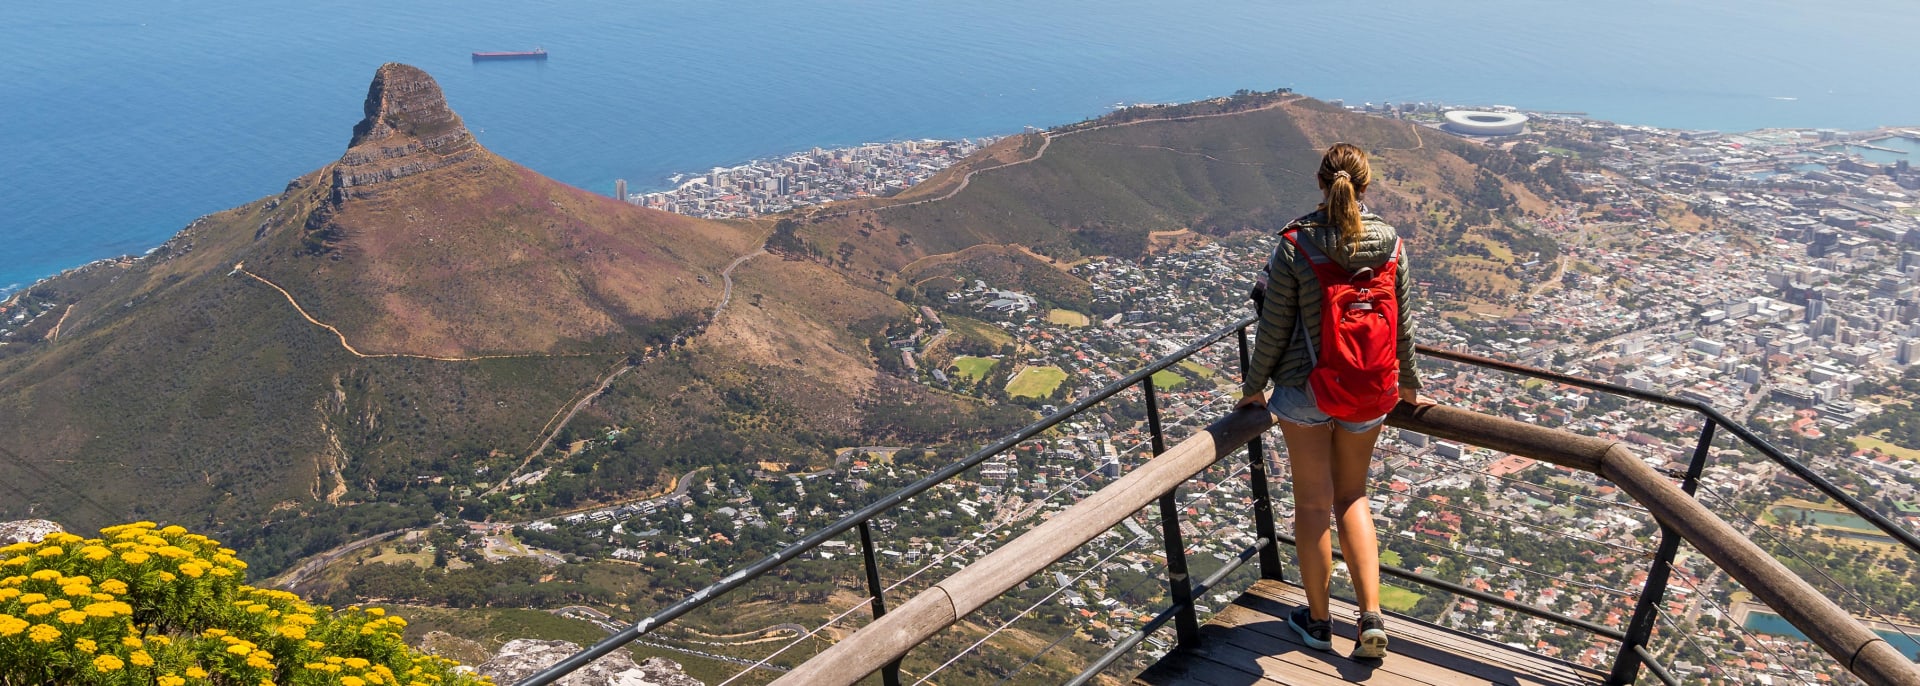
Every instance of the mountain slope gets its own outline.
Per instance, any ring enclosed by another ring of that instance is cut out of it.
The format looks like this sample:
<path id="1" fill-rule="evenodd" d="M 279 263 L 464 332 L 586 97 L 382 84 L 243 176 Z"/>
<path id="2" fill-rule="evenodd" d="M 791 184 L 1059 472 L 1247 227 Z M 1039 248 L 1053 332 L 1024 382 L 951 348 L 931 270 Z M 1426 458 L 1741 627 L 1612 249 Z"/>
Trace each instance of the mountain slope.
<path id="1" fill-rule="evenodd" d="M 1394 120 L 1354 113 L 1307 98 L 1283 93 L 1254 93 L 1175 106 L 1132 108 L 1076 125 L 1010 138 L 904 196 L 810 213 L 790 227 L 795 245 L 864 282 L 889 290 L 920 279 L 924 261 L 984 245 L 1018 245 L 1059 265 L 1092 255 L 1137 257 L 1146 253 L 1151 233 L 1189 229 L 1214 236 L 1247 229 L 1276 230 L 1320 201 L 1313 177 L 1322 150 L 1335 141 L 1350 141 L 1370 151 L 1379 179 L 1366 202 L 1418 243 L 1422 262 L 1451 258 L 1456 244 L 1515 229 L 1508 220 L 1546 212 L 1549 189 L 1531 166 L 1518 163 L 1506 152 Z M 1498 298 L 1499 287 L 1480 294 Z"/>
<path id="2" fill-rule="evenodd" d="M 755 230 L 647 210 L 564 186 L 496 156 L 473 140 L 423 71 L 391 63 L 376 73 L 362 119 L 343 158 L 293 182 L 279 195 L 199 219 L 148 257 L 89 265 L 16 296 L 66 307 L 58 338 L 8 347 L 0 364 L 0 425 L 24 429 L 0 432 L 0 516 L 52 512 L 70 526 L 93 526 L 131 517 L 161 517 L 198 524 L 256 523 L 270 512 L 346 504 L 408 489 L 416 475 L 441 475 L 482 455 L 525 452 L 563 410 L 625 360 L 644 358 L 699 330 L 722 297 L 720 270 L 758 242 Z"/>

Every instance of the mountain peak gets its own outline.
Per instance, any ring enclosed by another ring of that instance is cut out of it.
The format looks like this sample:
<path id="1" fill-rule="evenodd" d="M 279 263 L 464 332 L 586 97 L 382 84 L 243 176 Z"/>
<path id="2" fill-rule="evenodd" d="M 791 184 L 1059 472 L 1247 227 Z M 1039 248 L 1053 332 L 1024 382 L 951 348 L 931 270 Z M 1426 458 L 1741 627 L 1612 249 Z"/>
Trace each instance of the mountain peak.
<path id="1" fill-rule="evenodd" d="M 377 69 L 364 104 L 364 118 L 355 126 L 349 148 L 334 171 L 336 189 L 342 190 L 372 185 L 461 163 L 484 153 L 458 116 L 450 109 L 437 82 L 422 69 L 399 63 L 387 63 Z"/>

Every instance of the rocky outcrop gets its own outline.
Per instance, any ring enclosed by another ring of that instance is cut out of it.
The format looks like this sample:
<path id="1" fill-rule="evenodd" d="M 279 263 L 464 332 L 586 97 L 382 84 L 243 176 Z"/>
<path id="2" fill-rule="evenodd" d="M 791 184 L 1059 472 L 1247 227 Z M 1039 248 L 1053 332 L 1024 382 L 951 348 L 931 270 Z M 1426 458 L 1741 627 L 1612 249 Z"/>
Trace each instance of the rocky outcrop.
<path id="1" fill-rule="evenodd" d="M 370 186 L 475 160 L 485 153 L 446 102 L 440 87 L 426 72 L 411 66 L 391 62 L 378 68 L 364 104 L 364 119 L 355 126 L 348 150 L 333 170 L 333 183 L 337 199 L 367 194 Z"/>
<path id="2" fill-rule="evenodd" d="M 38 542 L 50 534 L 64 531 L 62 526 L 52 521 L 39 519 L 31 519 L 4 522 L 0 522 L 0 546 L 24 542 Z"/>
<path id="3" fill-rule="evenodd" d="M 637 664 L 625 651 L 616 651 L 575 672 L 557 683 L 561 686 L 705 686 L 703 682 L 686 675 L 678 663 L 655 656 Z M 478 667 L 477 673 L 491 677 L 498 684 L 514 683 L 580 650 L 580 646 L 569 642 L 526 639 L 517 639 L 504 644 L 496 656 Z"/>

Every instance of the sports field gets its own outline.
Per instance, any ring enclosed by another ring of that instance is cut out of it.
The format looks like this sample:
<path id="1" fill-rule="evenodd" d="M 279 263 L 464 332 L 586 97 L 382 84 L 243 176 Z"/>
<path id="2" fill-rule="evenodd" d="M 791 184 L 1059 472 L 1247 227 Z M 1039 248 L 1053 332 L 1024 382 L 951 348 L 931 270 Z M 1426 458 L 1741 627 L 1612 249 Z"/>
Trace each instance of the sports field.
<path id="1" fill-rule="evenodd" d="M 963 378 L 974 381 L 978 381 L 986 376 L 998 361 L 992 358 L 969 356 L 961 356 L 954 359 L 953 363 L 959 370 L 958 375 Z"/>
<path id="2" fill-rule="evenodd" d="M 1009 396 L 1043 398 L 1049 396 L 1067 377 L 1066 372 L 1057 367 L 1048 366 L 1044 367 L 1028 367 L 1012 378 L 1005 388 Z"/>
<path id="3" fill-rule="evenodd" d="M 1056 324 L 1074 327 L 1081 327 L 1088 326 L 1091 322 L 1089 316 L 1075 311 L 1062 309 L 1052 309 L 1047 316 L 1047 321 Z"/>

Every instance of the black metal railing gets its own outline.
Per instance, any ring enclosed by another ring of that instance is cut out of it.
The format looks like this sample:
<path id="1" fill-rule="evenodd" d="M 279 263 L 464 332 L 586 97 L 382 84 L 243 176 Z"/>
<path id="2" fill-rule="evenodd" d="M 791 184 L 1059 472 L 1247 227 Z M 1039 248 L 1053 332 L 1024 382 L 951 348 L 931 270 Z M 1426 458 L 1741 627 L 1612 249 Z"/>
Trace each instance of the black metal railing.
<path id="1" fill-rule="evenodd" d="M 1154 374 L 1187 359 L 1236 333 L 1243 376 L 1248 368 L 1248 328 L 1257 321 L 1251 316 L 1200 338 L 1077 401 L 930 474 L 749 565 L 520 682 L 517 686 L 544 686 L 778 568 L 852 529 L 858 531 L 871 612 L 876 619 L 886 614 L 885 588 L 881 586 L 870 520 L 1137 385 L 1143 393 L 1153 454 L 1166 452 Z M 1177 485 L 1158 498 L 1170 605 L 1094 661 L 1068 684 L 1084 684 L 1117 662 L 1169 622 L 1175 626 L 1177 645 L 1192 645 L 1199 637 L 1195 601 L 1232 573 L 1256 559 L 1261 579 L 1284 579 L 1278 544 L 1295 545 L 1293 538 L 1277 534 L 1262 442 L 1257 434 L 1245 443 L 1256 538 L 1222 567 L 1196 585 L 1189 580 L 1178 516 Z M 1420 355 L 1699 412 L 1707 421 L 1686 472 L 1674 475 L 1687 495 L 1694 495 L 1717 429 L 1723 428 L 1912 549 L 1920 552 L 1920 538 L 1870 509 L 1832 483 L 1705 403 L 1508 363 L 1460 352 L 1419 346 Z M 1676 683 L 1668 669 L 1654 661 L 1648 646 L 1681 537 L 1663 524 L 1661 539 L 1628 626 L 1621 630 L 1383 563 L 1382 574 L 1579 630 L 1621 644 L 1609 674 L 1609 683 L 1633 683 L 1643 665 L 1662 683 Z M 879 670 L 886 686 L 899 685 L 899 659 Z"/>

